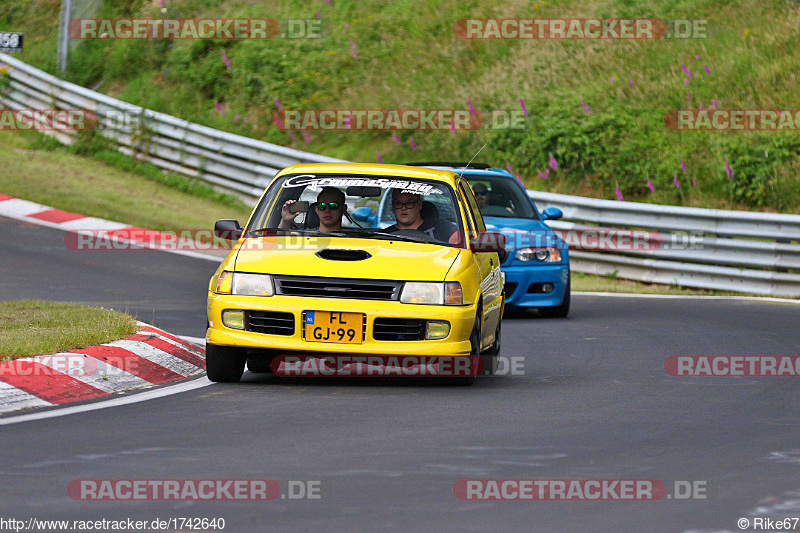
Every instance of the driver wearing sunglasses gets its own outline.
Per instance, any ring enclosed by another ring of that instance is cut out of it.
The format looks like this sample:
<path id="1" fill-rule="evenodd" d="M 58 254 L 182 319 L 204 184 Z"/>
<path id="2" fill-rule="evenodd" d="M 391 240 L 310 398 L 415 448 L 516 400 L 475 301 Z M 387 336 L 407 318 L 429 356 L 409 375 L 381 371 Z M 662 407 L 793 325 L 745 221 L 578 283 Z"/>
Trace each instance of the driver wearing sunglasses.
<path id="1" fill-rule="evenodd" d="M 334 187 L 324 187 L 317 197 L 317 201 L 314 207 L 319 218 L 320 224 L 318 227 L 308 228 L 310 230 L 324 232 L 340 231 L 342 228 L 342 218 L 347 208 L 345 201 L 345 194 L 340 190 Z M 278 227 L 282 229 L 291 229 L 295 218 L 300 213 L 293 213 L 289 212 L 289 206 L 296 200 L 287 200 L 282 207 L 281 212 L 281 221 Z"/>
<path id="2" fill-rule="evenodd" d="M 490 198 L 490 192 L 485 184 L 481 183 L 476 183 L 472 188 L 478 207 L 481 208 L 485 207 L 489 204 Z"/>
<path id="3" fill-rule="evenodd" d="M 416 230 L 427 234 L 434 239 L 452 244 L 457 244 L 460 238 L 455 224 L 439 219 L 433 219 L 427 220 L 423 218 L 422 213 L 423 197 L 417 193 L 403 191 L 395 188 L 392 192 L 392 206 L 396 220 L 395 224 L 386 228 L 385 232 L 394 232 L 404 230 Z"/>

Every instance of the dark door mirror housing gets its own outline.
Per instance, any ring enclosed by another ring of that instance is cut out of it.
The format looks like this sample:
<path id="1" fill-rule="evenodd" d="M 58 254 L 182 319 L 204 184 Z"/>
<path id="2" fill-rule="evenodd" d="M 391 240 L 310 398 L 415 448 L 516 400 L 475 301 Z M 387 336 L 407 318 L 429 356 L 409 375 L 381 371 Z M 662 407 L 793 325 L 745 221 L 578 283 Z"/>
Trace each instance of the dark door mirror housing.
<path id="1" fill-rule="evenodd" d="M 506 242 L 505 235 L 501 233 L 489 232 L 482 232 L 477 235 L 477 237 L 471 240 L 471 247 L 473 251 L 480 252 L 496 252 L 498 253 L 505 252 Z"/>
<path id="2" fill-rule="evenodd" d="M 238 240 L 242 236 L 243 229 L 237 220 L 227 219 L 221 219 L 215 222 L 214 235 L 219 238 L 234 241 Z"/>

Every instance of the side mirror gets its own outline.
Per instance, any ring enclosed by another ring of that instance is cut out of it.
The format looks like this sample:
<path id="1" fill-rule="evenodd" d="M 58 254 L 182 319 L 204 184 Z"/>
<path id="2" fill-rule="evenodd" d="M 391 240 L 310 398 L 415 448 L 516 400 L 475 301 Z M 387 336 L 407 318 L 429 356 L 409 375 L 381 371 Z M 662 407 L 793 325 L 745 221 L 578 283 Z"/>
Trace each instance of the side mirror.
<path id="1" fill-rule="evenodd" d="M 542 212 L 542 220 L 556 220 L 562 218 L 563 212 L 559 208 L 553 207 L 547 207 Z"/>
<path id="2" fill-rule="evenodd" d="M 477 237 L 471 240 L 471 247 L 473 251 L 480 252 L 496 252 L 500 253 L 505 252 L 506 242 L 505 236 L 501 233 L 489 232 L 482 232 L 477 235 Z"/>
<path id="3" fill-rule="evenodd" d="M 357 208 L 350 214 L 354 219 L 360 222 L 365 222 L 367 223 L 372 222 L 374 215 L 372 209 L 366 206 Z"/>
<path id="4" fill-rule="evenodd" d="M 215 222 L 214 233 L 216 237 L 228 240 L 235 241 L 241 237 L 243 229 L 239 224 L 237 220 L 227 219 L 222 219 Z"/>

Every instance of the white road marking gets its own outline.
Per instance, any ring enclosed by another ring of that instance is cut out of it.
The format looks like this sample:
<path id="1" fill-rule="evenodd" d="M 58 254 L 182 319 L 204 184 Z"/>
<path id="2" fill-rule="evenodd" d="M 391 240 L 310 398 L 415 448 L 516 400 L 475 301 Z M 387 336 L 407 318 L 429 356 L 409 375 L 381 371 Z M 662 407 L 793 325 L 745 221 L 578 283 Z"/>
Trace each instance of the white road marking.
<path id="1" fill-rule="evenodd" d="M 208 386 L 213 383 L 206 378 L 202 378 L 125 397 L 119 397 L 85 405 L 66 407 L 45 411 L 5 418 L 0 418 L 0 426 L 63 416 L 119 406 L 132 404 L 173 395 Z"/>
<path id="2" fill-rule="evenodd" d="M 622 297 L 639 298 L 683 299 L 721 300 L 739 300 L 759 302 L 768 302 L 792 304 L 800 304 L 800 299 L 794 299 L 767 297 L 749 296 L 714 296 L 692 295 L 668 295 L 652 294 L 630 293 L 589 292 L 577 291 L 573 291 L 572 295 L 587 296 Z"/>

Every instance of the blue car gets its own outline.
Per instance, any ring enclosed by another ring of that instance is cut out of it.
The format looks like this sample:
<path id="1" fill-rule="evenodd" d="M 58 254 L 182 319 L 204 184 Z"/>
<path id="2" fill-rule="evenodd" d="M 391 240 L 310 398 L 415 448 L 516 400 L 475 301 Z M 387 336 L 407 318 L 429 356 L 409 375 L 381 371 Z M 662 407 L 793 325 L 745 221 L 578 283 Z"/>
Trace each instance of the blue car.
<path id="1" fill-rule="evenodd" d="M 540 212 L 520 182 L 509 172 L 486 165 L 471 163 L 467 169 L 465 163 L 415 163 L 411 165 L 450 170 L 461 173 L 471 185 L 488 230 L 505 233 L 508 253 L 502 264 L 502 271 L 505 282 L 505 305 L 509 307 L 536 309 L 542 317 L 567 317 L 570 307 L 570 275 L 568 245 L 543 221 L 562 218 L 561 210 L 553 207 L 547 208 Z M 394 215 L 390 205 L 391 197 L 385 194 L 375 208 L 365 207 L 357 208 L 353 213 L 354 218 L 373 227 L 387 227 L 394 223 Z M 448 218 L 447 212 L 439 215 Z"/>

